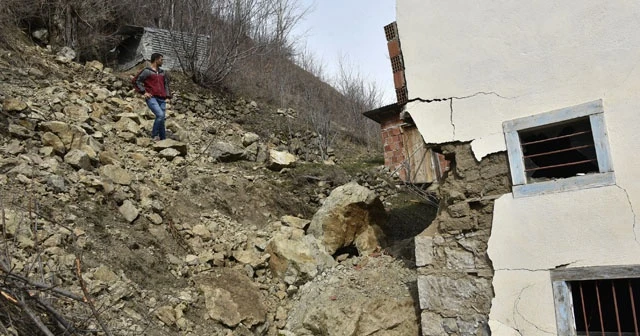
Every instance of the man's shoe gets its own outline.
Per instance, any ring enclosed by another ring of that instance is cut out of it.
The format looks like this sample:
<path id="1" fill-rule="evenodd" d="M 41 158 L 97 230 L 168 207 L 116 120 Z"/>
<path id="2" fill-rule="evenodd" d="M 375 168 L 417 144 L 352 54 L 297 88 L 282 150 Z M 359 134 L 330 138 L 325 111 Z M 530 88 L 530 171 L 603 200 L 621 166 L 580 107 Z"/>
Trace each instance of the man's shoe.
<path id="1" fill-rule="evenodd" d="M 153 141 L 157 142 L 161 140 L 159 136 L 155 136 L 154 138 L 153 136 Z"/>

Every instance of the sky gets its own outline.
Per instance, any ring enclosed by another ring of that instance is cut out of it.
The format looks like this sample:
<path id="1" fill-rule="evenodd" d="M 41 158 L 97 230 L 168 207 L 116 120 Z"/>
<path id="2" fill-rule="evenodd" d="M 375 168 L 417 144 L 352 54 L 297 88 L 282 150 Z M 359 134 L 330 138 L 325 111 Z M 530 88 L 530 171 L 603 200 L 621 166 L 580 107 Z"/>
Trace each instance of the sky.
<path id="1" fill-rule="evenodd" d="M 341 55 L 345 56 L 349 64 L 353 66 L 366 78 L 374 82 L 384 92 L 384 103 L 390 103 L 396 100 L 391 67 L 388 55 L 387 44 L 383 27 L 395 20 L 395 0 L 300 0 L 304 6 L 312 6 L 305 19 L 299 23 L 294 33 L 306 41 L 307 48 L 324 64 L 328 77 L 336 76 L 338 61 Z"/>

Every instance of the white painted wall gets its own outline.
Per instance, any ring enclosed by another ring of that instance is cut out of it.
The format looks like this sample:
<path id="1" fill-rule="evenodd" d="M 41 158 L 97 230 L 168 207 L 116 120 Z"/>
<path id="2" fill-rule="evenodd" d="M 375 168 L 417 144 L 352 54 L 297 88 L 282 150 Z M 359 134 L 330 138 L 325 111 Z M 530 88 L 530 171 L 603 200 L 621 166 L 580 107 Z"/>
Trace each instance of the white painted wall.
<path id="1" fill-rule="evenodd" d="M 451 141 L 470 141 L 478 161 L 487 154 L 506 150 L 501 122 L 600 99 L 603 101 L 613 164 L 617 183 L 613 186 L 518 199 L 506 194 L 496 202 L 489 252 L 496 271 L 494 282 L 495 296 L 490 317 L 493 335 L 513 335 L 516 328 L 524 335 L 556 334 L 549 269 L 569 263 L 571 267 L 606 265 L 640 264 L 639 224 L 634 213 L 640 215 L 640 155 L 636 154 L 640 145 L 640 2 L 628 0 L 548 0 L 526 1 L 512 0 L 472 1 L 397 0 L 397 20 L 405 63 L 409 99 L 452 99 L 442 102 L 427 103 L 416 101 L 406 106 L 427 143 L 439 143 Z M 522 294 L 528 295 L 528 304 L 517 313 L 513 310 Z"/>

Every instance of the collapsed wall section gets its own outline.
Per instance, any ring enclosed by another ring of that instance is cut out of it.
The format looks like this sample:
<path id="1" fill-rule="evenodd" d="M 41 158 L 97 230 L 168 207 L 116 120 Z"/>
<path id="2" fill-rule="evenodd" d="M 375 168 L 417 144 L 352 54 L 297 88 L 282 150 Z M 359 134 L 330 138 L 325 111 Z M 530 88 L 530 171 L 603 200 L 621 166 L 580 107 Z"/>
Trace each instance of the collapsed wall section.
<path id="1" fill-rule="evenodd" d="M 487 156 L 479 162 L 475 159 L 469 143 L 448 143 L 435 148 L 451 161 L 450 172 L 440 181 L 437 191 L 440 201 L 438 215 L 427 229 L 415 238 L 416 252 L 416 263 L 419 271 L 418 284 L 420 300 L 422 332 L 424 336 L 435 335 L 490 335 L 488 323 L 491 301 L 494 295 L 492 281 L 494 272 L 492 264 L 487 254 L 487 245 L 491 231 L 494 202 L 499 196 L 510 192 L 511 186 L 506 152 L 495 153 Z"/>

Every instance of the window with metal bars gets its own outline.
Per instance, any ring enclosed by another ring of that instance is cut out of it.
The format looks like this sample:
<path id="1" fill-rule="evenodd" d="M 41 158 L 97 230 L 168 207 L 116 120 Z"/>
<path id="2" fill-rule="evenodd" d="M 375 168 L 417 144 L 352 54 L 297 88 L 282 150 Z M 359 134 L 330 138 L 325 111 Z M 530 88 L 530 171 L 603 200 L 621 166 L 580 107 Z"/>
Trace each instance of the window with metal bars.
<path id="1" fill-rule="evenodd" d="M 631 335 L 640 336 L 638 317 L 640 312 L 640 279 L 613 279 L 607 280 L 569 281 L 573 299 L 575 324 L 577 335 L 616 335 L 623 336 Z"/>
<path id="2" fill-rule="evenodd" d="M 557 335 L 562 336 L 578 336 L 582 335 L 593 336 L 640 336 L 640 265 L 628 265 L 626 266 L 599 266 L 579 268 L 570 268 L 551 270 L 551 276 L 556 312 Z"/>
<path id="3" fill-rule="evenodd" d="M 591 125 L 588 116 L 556 124 L 532 129 L 518 131 L 522 148 L 525 172 L 528 182 L 539 180 L 540 181 L 557 178 L 565 178 L 599 172 Z"/>
<path id="4" fill-rule="evenodd" d="M 610 157 L 602 100 L 592 102 L 508 121 L 503 124 L 511 171 L 514 197 L 520 197 L 609 185 L 615 183 Z"/>

